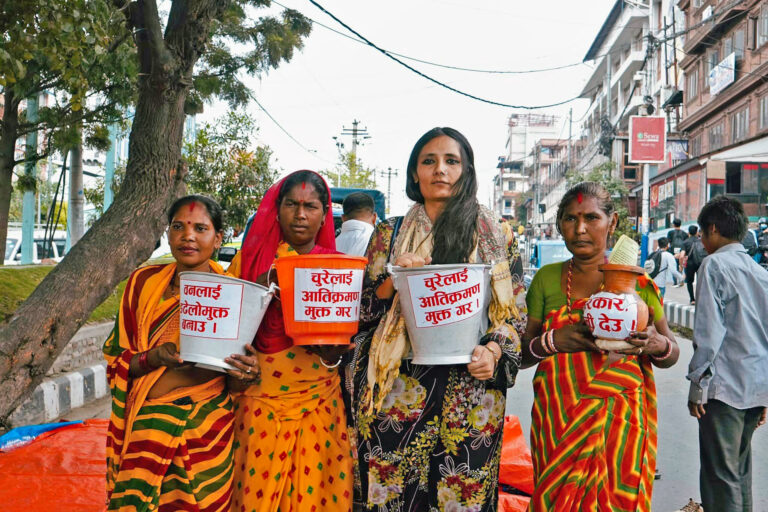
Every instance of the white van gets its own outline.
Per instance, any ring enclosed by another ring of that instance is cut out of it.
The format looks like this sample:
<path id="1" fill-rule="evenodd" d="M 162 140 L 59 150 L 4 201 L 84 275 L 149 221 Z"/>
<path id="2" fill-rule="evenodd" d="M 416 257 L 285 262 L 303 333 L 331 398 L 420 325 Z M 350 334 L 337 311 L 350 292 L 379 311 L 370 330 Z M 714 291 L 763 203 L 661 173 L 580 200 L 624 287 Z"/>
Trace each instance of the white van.
<path id="1" fill-rule="evenodd" d="M 66 232 L 58 230 L 54 233 L 53 243 L 48 249 L 47 254 L 43 254 L 47 245 L 45 239 L 45 231 L 37 229 L 34 232 L 33 257 L 33 264 L 39 264 L 44 259 L 52 259 L 58 262 L 63 258 L 65 252 L 66 242 Z M 4 265 L 19 265 L 21 261 L 21 242 L 22 234 L 20 229 L 9 229 L 7 234 L 4 261 Z"/>

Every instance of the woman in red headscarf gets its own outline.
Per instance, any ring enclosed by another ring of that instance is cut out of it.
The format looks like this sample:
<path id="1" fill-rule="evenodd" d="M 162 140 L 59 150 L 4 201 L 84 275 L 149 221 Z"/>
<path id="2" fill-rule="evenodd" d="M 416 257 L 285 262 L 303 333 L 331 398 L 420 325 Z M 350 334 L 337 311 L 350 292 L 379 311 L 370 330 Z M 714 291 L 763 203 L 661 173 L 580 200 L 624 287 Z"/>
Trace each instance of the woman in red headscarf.
<path id="1" fill-rule="evenodd" d="M 235 483 L 231 509 L 265 512 L 308 510 L 351 510 L 353 461 L 346 429 L 346 421 L 338 372 L 335 367 L 342 348 L 309 349 L 295 345 L 285 333 L 280 300 L 273 300 L 258 331 L 253 344 L 260 365 L 261 379 L 240 393 L 235 400 Z M 297 171 L 272 186 L 263 199 L 244 244 L 240 259 L 233 262 L 229 273 L 265 285 L 275 280 L 275 272 L 269 271 L 276 258 L 298 254 L 336 254 L 333 222 L 329 190 L 323 178 L 311 171 Z"/>

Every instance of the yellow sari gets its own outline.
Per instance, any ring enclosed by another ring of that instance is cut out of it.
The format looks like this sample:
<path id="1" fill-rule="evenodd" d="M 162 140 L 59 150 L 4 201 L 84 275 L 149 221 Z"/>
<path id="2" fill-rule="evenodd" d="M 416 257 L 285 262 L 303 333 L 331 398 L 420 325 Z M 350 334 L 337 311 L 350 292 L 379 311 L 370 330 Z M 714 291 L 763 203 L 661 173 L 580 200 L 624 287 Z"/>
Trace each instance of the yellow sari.
<path id="1" fill-rule="evenodd" d="M 341 393 L 340 378 L 337 370 L 323 367 L 318 356 L 301 347 L 293 346 L 275 353 L 258 355 L 262 380 L 235 397 L 235 483 L 232 502 L 234 512 L 242 510 L 263 512 L 290 511 L 346 511 L 352 509 L 353 463 Z M 296 253 L 286 244 L 282 244 L 277 252 L 277 257 Z M 237 255 L 229 270 L 239 276 L 239 259 Z"/>

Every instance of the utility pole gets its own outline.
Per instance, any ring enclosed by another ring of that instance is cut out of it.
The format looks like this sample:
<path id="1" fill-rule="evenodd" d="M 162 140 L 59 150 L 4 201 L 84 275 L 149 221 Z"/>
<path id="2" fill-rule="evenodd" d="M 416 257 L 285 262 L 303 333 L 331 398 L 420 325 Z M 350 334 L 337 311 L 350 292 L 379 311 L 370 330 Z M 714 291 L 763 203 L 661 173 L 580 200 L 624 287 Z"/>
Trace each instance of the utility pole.
<path id="1" fill-rule="evenodd" d="M 78 242 L 84 233 L 84 210 L 83 173 L 83 155 L 82 132 L 82 125 L 77 130 L 77 134 L 78 140 L 71 152 L 72 158 L 70 168 L 70 175 L 67 231 L 68 235 L 67 240 L 67 251 Z"/>
<path id="2" fill-rule="evenodd" d="M 571 169 L 571 156 L 572 152 L 571 147 L 571 140 L 573 137 L 573 108 L 572 106 L 568 113 L 568 173 Z"/>
<path id="3" fill-rule="evenodd" d="M 38 140 L 37 131 L 32 131 L 26 135 L 26 150 L 25 175 L 28 185 L 24 188 L 22 204 L 22 229 L 21 264 L 33 264 L 34 227 L 35 221 L 35 189 L 29 186 L 36 178 L 36 160 Z M 27 99 L 26 106 L 26 117 L 28 122 L 33 123 L 37 122 L 38 118 L 38 97 L 36 95 Z"/>
<path id="4" fill-rule="evenodd" d="M 391 199 L 391 176 L 397 176 L 398 174 L 397 170 L 390 167 L 388 166 L 387 171 L 381 170 L 380 173 L 387 178 L 387 199 L 386 212 L 388 215 L 390 211 Z"/>
<path id="5" fill-rule="evenodd" d="M 104 188 L 103 213 L 107 211 L 113 200 L 113 193 L 112 186 L 114 179 L 114 175 L 116 164 L 116 160 L 118 140 L 117 135 L 118 128 L 117 123 L 111 123 L 109 129 L 110 147 L 106 154 Z"/>
<path id="6" fill-rule="evenodd" d="M 353 128 L 350 129 L 343 127 L 341 135 L 344 136 L 352 136 L 352 146 L 351 153 L 353 154 L 356 162 L 357 154 L 357 149 L 358 145 L 362 144 L 364 140 L 372 138 L 367 131 L 367 127 L 359 129 L 360 121 L 355 119 L 352 123 Z"/>

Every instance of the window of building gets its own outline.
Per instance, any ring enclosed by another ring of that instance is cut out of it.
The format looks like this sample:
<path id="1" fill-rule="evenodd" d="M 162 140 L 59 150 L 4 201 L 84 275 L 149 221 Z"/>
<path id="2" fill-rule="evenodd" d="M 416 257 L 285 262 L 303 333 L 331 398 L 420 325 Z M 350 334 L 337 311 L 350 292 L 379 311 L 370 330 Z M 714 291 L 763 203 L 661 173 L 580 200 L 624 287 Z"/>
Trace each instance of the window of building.
<path id="1" fill-rule="evenodd" d="M 508 191 L 512 191 L 516 190 L 516 181 L 512 180 L 511 180 L 507 182 L 507 189 Z"/>
<path id="2" fill-rule="evenodd" d="M 710 127 L 708 135 L 709 141 L 709 150 L 713 151 L 722 147 L 724 142 L 723 137 L 723 123 L 717 123 L 719 124 Z"/>
<path id="3" fill-rule="evenodd" d="M 693 6 L 694 8 L 698 8 L 702 6 L 704 1 L 705 0 L 693 0 Z"/>
<path id="4" fill-rule="evenodd" d="M 504 207 L 508 209 L 509 208 L 511 208 L 512 204 L 511 200 L 507 199 L 505 200 L 504 201 Z"/>
<path id="5" fill-rule="evenodd" d="M 691 158 L 696 157 L 701 155 L 701 150 L 702 136 L 698 135 L 691 139 L 690 143 L 689 156 Z"/>
<path id="6" fill-rule="evenodd" d="M 698 94 L 698 88 L 699 76 L 698 67 L 693 67 L 687 75 L 687 81 L 688 89 L 687 87 L 688 96 L 688 100 L 695 98 Z"/>
<path id="7" fill-rule="evenodd" d="M 708 85 L 710 73 L 717 65 L 720 61 L 719 49 L 714 49 L 708 54 L 706 62 L 705 71 L 705 84 L 708 89 Z"/>
<path id="8" fill-rule="evenodd" d="M 743 60 L 745 45 L 745 31 L 742 27 L 736 31 L 732 34 L 733 44 L 733 52 L 735 52 L 737 62 Z M 725 54 L 726 57 L 729 54 Z"/>
<path id="9" fill-rule="evenodd" d="M 739 164 L 733 165 L 727 165 L 726 170 L 726 175 L 725 192 L 728 194 L 741 194 L 741 170 Z"/>
<path id="10" fill-rule="evenodd" d="M 749 131 L 749 110 L 748 106 L 743 109 L 732 114 L 730 121 L 730 142 L 733 143 L 740 141 L 748 137 Z"/>
<path id="11" fill-rule="evenodd" d="M 768 95 L 761 97 L 759 104 L 759 113 L 758 117 L 759 121 L 759 126 L 760 130 L 768 128 Z"/>
<path id="12" fill-rule="evenodd" d="M 761 10 L 760 15 L 757 21 L 757 45 L 758 47 L 768 42 L 768 6 L 763 6 Z"/>

